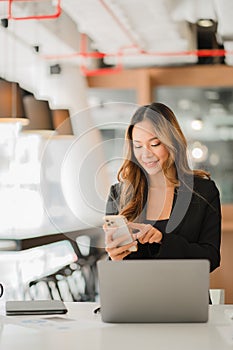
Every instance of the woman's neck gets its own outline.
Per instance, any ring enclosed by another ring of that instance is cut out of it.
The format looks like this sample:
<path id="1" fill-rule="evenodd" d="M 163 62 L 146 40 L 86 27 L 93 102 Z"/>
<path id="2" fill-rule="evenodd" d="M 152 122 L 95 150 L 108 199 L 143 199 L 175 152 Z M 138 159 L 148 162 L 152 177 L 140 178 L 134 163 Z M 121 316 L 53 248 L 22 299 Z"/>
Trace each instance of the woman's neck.
<path id="1" fill-rule="evenodd" d="M 175 186 L 173 182 L 169 181 L 167 177 L 165 176 L 163 172 L 161 172 L 155 175 L 149 176 L 149 188 L 165 188 L 172 187 L 174 188 Z M 169 173 L 169 177 L 176 179 L 175 178 L 175 173 L 176 172 L 172 171 L 170 172 Z"/>

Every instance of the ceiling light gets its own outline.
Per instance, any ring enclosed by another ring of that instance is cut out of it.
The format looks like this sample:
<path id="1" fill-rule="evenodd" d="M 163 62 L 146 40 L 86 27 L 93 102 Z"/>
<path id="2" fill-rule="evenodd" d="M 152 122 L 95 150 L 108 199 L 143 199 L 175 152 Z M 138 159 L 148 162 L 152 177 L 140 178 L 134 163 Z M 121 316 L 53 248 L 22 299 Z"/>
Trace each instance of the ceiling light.
<path id="1" fill-rule="evenodd" d="M 208 28 L 213 26 L 214 25 L 214 21 L 210 19 L 199 19 L 197 22 L 197 24 L 198 26 Z"/>
<path id="2" fill-rule="evenodd" d="M 203 150 L 199 147 L 195 147 L 192 151 L 192 155 L 195 160 L 200 160 L 203 156 Z"/>
<path id="3" fill-rule="evenodd" d="M 199 118 L 195 119 L 191 121 L 191 125 L 192 129 L 198 131 L 202 129 L 203 127 L 203 120 Z"/>
<path id="4" fill-rule="evenodd" d="M 191 147 L 191 156 L 195 163 L 196 162 L 202 162 L 206 160 L 208 155 L 208 148 L 203 144 L 199 142 L 194 142 L 192 146 Z"/>

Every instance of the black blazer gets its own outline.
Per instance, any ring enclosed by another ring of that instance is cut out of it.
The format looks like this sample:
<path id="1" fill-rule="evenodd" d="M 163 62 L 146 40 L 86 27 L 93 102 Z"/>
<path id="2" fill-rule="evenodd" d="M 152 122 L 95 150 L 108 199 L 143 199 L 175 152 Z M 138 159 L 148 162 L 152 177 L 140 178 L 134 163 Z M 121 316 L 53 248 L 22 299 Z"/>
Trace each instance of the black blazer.
<path id="1" fill-rule="evenodd" d="M 163 237 L 161 244 L 142 244 L 138 243 L 138 251 L 127 256 L 125 259 L 206 259 L 210 260 L 210 271 L 214 271 L 220 264 L 221 219 L 221 212 L 219 192 L 213 180 L 205 179 L 196 176 L 192 177 L 190 175 L 186 180 L 175 192 L 172 211 L 167 224 L 162 230 L 156 221 L 152 225 L 162 231 Z M 120 184 L 118 183 L 111 187 L 107 203 L 106 214 L 110 215 L 119 214 L 119 204 Z M 146 193 L 145 200 L 145 205 L 147 195 Z"/>

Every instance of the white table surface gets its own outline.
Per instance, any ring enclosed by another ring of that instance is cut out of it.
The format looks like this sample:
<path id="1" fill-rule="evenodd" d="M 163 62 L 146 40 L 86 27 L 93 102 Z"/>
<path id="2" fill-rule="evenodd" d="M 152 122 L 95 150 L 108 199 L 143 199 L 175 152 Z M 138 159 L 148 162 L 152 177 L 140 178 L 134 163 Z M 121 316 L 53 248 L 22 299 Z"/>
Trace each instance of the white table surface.
<path id="1" fill-rule="evenodd" d="M 233 305 L 214 305 L 210 306 L 209 319 L 208 323 L 188 324 L 111 324 L 103 323 L 99 314 L 93 314 L 93 309 L 98 305 L 94 303 L 66 303 L 69 311 L 66 315 L 59 316 L 57 320 L 52 319 L 48 320 L 51 316 L 15 317 L 11 316 L 5 317 L 3 309 L 0 318 L 0 350 L 61 350 L 77 349 L 84 350 L 95 350 L 99 349 L 104 350 L 126 349 L 143 350 L 151 349 L 166 350 L 172 349 L 183 350 L 218 350 L 233 349 L 233 320 L 230 319 L 229 314 L 233 313 Z M 62 317 L 69 320 L 60 320 Z"/>

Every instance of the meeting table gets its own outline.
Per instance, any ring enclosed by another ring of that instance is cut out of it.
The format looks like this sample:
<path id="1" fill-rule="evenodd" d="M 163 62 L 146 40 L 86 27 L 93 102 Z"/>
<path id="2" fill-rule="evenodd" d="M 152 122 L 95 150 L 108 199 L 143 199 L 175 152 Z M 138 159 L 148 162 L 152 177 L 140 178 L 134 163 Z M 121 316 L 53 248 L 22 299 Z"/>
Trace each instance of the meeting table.
<path id="1" fill-rule="evenodd" d="M 233 305 L 209 305 L 209 319 L 207 323 L 124 323 L 120 324 L 106 323 L 102 322 L 100 313 L 94 313 L 94 310 L 98 307 L 98 303 L 86 302 L 66 302 L 68 313 L 61 315 L 23 316 L 6 316 L 5 309 L 5 304 L 3 300 L 0 303 L 0 350 L 61 350 L 72 350 L 76 349 L 87 350 L 117 350 L 124 349 L 145 350 L 149 349 L 168 350 L 172 349 L 183 350 L 220 350 L 233 349 Z"/>

